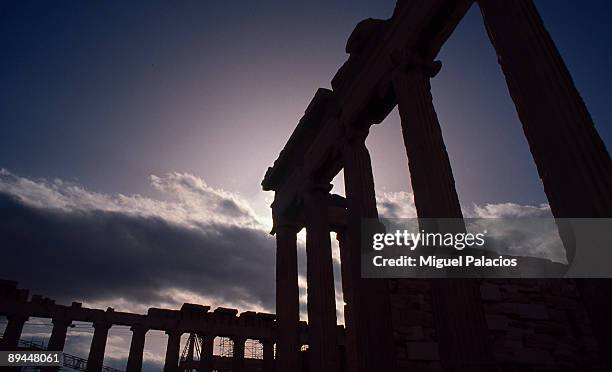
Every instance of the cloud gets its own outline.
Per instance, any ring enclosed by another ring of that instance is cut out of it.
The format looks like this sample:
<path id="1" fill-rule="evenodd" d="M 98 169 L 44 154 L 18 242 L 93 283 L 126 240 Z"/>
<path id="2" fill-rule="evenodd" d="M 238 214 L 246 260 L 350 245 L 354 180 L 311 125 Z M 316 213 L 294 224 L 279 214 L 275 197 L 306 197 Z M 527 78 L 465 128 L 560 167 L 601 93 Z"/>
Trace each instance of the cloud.
<path id="1" fill-rule="evenodd" d="M 497 204 L 487 204 L 483 206 L 473 205 L 471 210 L 468 211 L 467 217 L 480 218 L 542 218 L 540 217 L 548 218 L 552 218 L 552 213 L 548 204 L 541 204 L 537 206 L 523 205 L 512 203 L 501 203 Z"/>
<path id="2" fill-rule="evenodd" d="M 416 209 L 414 202 L 414 197 L 412 193 L 403 191 L 401 192 L 385 192 L 376 194 L 378 212 L 381 218 L 414 218 L 417 216 Z"/>
<path id="3" fill-rule="evenodd" d="M 0 169 L 0 192 L 16 197 L 19 201 L 29 206 L 50 209 L 57 209 L 68 212 L 99 211 L 114 212 L 143 217 L 157 217 L 187 227 L 198 227 L 209 224 L 226 224 L 259 228 L 269 228 L 263 224 L 266 219 L 256 215 L 247 201 L 236 194 L 208 186 L 201 178 L 185 173 L 169 173 L 163 176 L 150 175 L 149 179 L 152 187 L 162 193 L 166 200 L 148 198 L 137 195 L 107 195 L 86 190 L 82 186 L 57 179 L 50 181 L 43 179 L 36 181 L 17 176 L 4 169 Z"/>
<path id="4" fill-rule="evenodd" d="M 268 233 L 269 229 L 240 196 L 210 187 L 202 180 L 192 175 L 176 173 L 151 177 L 152 186 L 167 196 L 169 200 L 157 200 L 136 195 L 132 196 L 99 194 L 60 180 L 30 180 L 2 170 L 0 175 L 0 237 L 5 259 L 3 276 L 19 280 L 22 286 L 64 302 L 79 300 L 88 304 L 115 305 L 133 311 L 144 311 L 150 305 L 176 307 L 187 301 L 237 307 L 243 310 L 274 310 L 274 240 Z"/>

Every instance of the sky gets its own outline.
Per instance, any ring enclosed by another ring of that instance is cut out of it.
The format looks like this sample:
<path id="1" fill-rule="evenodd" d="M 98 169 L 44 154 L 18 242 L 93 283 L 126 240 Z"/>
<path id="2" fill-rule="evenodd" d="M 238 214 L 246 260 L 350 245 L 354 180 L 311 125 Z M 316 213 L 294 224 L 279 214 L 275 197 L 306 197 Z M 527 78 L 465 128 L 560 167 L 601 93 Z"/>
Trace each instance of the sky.
<path id="1" fill-rule="evenodd" d="M 76 299 L 88 305 L 143 312 L 151 305 L 178 308 L 183 301 L 274 312 L 274 240 L 268 233 L 270 226 L 269 205 L 273 194 L 261 191 L 261 179 L 284 145 L 318 87 L 329 88 L 331 78 L 346 59 L 345 42 L 355 25 L 364 18 L 388 18 L 393 11 L 394 1 L 331 1 L 185 2 L 63 2 L 2 1 L 0 5 L 0 241 L 9 258 L 0 276 L 20 281 L 22 286 L 67 304 Z M 546 199 L 493 50 L 487 38 L 478 8 L 474 5 L 438 55 L 444 67 L 432 81 L 432 93 L 456 180 L 458 194 L 466 215 L 492 216 L 548 214 Z M 612 3 L 540 0 L 535 3 L 560 51 L 607 147 L 611 147 L 612 56 L 609 25 Z M 372 157 L 379 207 L 383 216 L 413 216 L 414 208 L 397 110 L 373 129 L 367 141 Z M 305 297 L 304 254 L 301 248 L 301 294 Z M 119 336 L 114 352 L 120 367 L 124 356 Z M 150 352 L 152 366 L 160 350 Z M 80 351 L 84 343 L 74 342 L 76 352 Z M 16 264 L 28 260 L 28 269 Z M 334 191 L 342 193 L 340 181 Z"/>

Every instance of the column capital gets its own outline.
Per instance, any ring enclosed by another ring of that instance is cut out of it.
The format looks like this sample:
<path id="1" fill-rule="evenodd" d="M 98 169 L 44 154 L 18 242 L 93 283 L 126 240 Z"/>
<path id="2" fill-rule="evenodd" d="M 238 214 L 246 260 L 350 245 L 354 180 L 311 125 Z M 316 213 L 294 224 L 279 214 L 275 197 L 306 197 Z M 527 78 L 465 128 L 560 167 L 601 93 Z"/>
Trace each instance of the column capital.
<path id="1" fill-rule="evenodd" d="M 68 318 L 60 317 L 56 317 L 52 318 L 52 323 L 54 326 L 67 328 L 71 326 L 72 324 L 72 319 Z"/>
<path id="2" fill-rule="evenodd" d="M 108 331 L 112 326 L 113 325 L 112 322 L 110 322 L 105 320 L 103 321 L 94 321 L 92 324 L 93 328 L 96 330 Z"/>
<path id="3" fill-rule="evenodd" d="M 285 218 L 282 218 L 274 220 L 274 224 L 273 233 L 277 233 L 279 230 L 283 230 L 283 231 L 297 234 L 303 227 L 303 223 L 299 223 L 298 221 L 286 219 Z"/>

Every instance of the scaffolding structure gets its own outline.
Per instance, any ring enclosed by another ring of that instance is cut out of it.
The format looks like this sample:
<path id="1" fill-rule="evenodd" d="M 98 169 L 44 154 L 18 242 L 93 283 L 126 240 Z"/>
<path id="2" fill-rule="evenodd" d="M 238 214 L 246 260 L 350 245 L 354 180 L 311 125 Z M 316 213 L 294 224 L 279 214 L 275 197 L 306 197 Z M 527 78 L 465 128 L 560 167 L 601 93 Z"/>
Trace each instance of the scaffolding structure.
<path id="1" fill-rule="evenodd" d="M 181 354 L 180 361 L 182 364 L 186 366 L 182 371 L 187 372 L 196 372 L 197 370 L 190 367 L 189 362 L 199 361 L 201 357 L 202 345 L 202 338 L 194 333 L 190 333 L 186 344 Z"/>
<path id="2" fill-rule="evenodd" d="M 246 358 L 263 360 L 263 345 L 260 341 L 252 339 L 247 339 L 245 343 L 245 350 L 244 357 Z"/>
<path id="3" fill-rule="evenodd" d="M 222 357 L 226 357 L 230 358 L 233 357 L 233 341 L 228 337 L 219 336 L 215 338 L 214 344 L 214 348 L 216 351 L 216 355 Z"/>

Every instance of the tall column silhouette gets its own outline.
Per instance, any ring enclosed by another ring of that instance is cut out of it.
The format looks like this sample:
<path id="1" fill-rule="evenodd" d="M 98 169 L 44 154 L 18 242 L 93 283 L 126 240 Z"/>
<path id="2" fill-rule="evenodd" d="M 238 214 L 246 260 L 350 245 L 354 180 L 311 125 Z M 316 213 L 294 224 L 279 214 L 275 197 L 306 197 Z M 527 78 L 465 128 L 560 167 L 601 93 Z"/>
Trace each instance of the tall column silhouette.
<path id="1" fill-rule="evenodd" d="M 63 351 L 65 344 L 67 333 L 68 328 L 72 323 L 70 319 L 56 318 L 52 319 L 53 326 L 51 334 L 48 343 L 47 350 L 54 351 Z M 60 367 L 56 366 L 49 366 L 45 367 L 41 367 L 41 371 L 46 372 L 52 372 L 59 371 Z"/>
<path id="2" fill-rule="evenodd" d="M 274 341 L 265 339 L 261 341 L 263 348 L 263 372 L 274 372 L 275 361 L 274 358 Z"/>
<path id="3" fill-rule="evenodd" d="M 513 100 L 553 214 L 557 218 L 612 218 L 612 162 L 603 142 L 596 130 L 591 117 L 566 67 L 535 6 L 531 0 L 478 0 L 489 37 L 495 49 L 511 95 Z M 589 315 L 601 350 L 612 350 L 612 320 L 609 315 L 612 311 L 612 300 L 608 294 L 612 285 L 609 279 L 577 279 L 576 282 Z M 564 242 L 569 258 L 573 255 L 573 244 L 564 228 L 565 222 L 558 220 L 561 238 Z M 603 352 L 608 368 L 612 369 L 612 353 Z"/>
<path id="4" fill-rule="evenodd" d="M 65 319 L 53 318 L 52 320 L 53 326 L 47 349 L 55 351 L 61 351 L 64 349 L 67 333 L 68 328 L 72 322 L 70 319 Z"/>
<path id="5" fill-rule="evenodd" d="M 182 332 L 178 330 L 175 329 L 171 330 L 167 330 L 166 333 L 168 336 L 166 353 L 165 355 L 164 372 L 174 372 L 178 371 L 178 367 L 180 352 L 180 341 L 182 334 Z"/>
<path id="6" fill-rule="evenodd" d="M 329 184 L 313 184 L 304 194 L 303 204 L 307 234 L 306 242 L 307 260 L 307 276 L 308 290 L 307 295 L 309 347 L 309 370 L 313 372 L 336 372 L 339 367 L 337 333 L 337 323 L 335 303 L 335 292 L 329 221 L 328 220 L 328 193 L 331 188 Z"/>
<path id="7" fill-rule="evenodd" d="M 347 241 L 347 230 L 344 228 L 336 231 L 336 237 L 339 247 L 341 266 L 342 287 L 344 304 L 343 308 L 345 325 L 353 324 L 352 304 L 354 303 L 351 297 L 353 290 L 353 284 L 354 280 L 352 276 L 350 265 L 351 260 L 350 251 L 350 246 Z M 354 333 L 354 326 L 347 326 L 345 329 L 346 350 L 345 355 L 347 371 L 358 371 L 356 344 L 357 345 Z"/>
<path id="8" fill-rule="evenodd" d="M 612 162 L 603 142 L 595 129 L 592 119 L 561 57 L 531 0 L 512 0 L 506 1 L 480 0 L 479 3 L 489 37 L 497 53 L 499 63 L 505 76 L 509 91 L 515 105 L 553 213 L 556 217 L 577 218 L 612 217 Z"/>
<path id="9" fill-rule="evenodd" d="M 87 362 L 87 372 L 97 372 L 101 371 L 103 364 L 105 349 L 107 340 L 108 332 L 112 325 L 111 323 L 105 322 L 93 322 L 94 334 L 92 340 L 89 354 Z"/>
<path id="10" fill-rule="evenodd" d="M 214 342 L 215 336 L 211 334 L 199 334 L 202 339 L 202 347 L 200 356 L 199 367 L 199 372 L 213 372 L 213 356 Z"/>
<path id="11" fill-rule="evenodd" d="M 245 363 L 244 358 L 245 348 L 245 344 L 246 338 L 243 336 L 235 336 L 231 338 L 233 342 L 232 357 L 232 372 L 244 372 L 245 369 L 244 365 Z"/>
<path id="12" fill-rule="evenodd" d="M 441 66 L 440 61 L 427 66 L 408 67 L 408 71 L 397 71 L 393 77 L 393 85 L 400 115 L 402 132 L 408 161 L 415 204 L 419 218 L 463 218 L 449 159 L 443 139 L 437 116 L 432 101 L 429 78 L 437 73 Z"/>
<path id="13" fill-rule="evenodd" d="M 419 218 L 425 218 L 427 228 L 440 228 L 431 223 L 431 218 L 454 218 L 453 222 L 444 226 L 443 230 L 449 229 L 465 231 L 462 213 L 456 191 L 449 158 L 445 147 L 439 122 L 434 108 L 430 88 L 430 78 L 436 75 L 441 66 L 440 62 L 429 63 L 421 61 L 416 56 L 408 56 L 393 77 L 393 85 L 400 115 L 403 135 L 408 159 L 415 204 Z M 488 331 L 481 300 L 478 281 L 473 279 L 433 279 L 432 284 L 432 298 L 441 359 L 446 369 L 456 371 L 494 371 L 492 353 L 488 344 Z"/>
<path id="14" fill-rule="evenodd" d="M 126 372 L 138 372 L 142 370 L 143 357 L 146 335 L 148 329 L 140 325 L 135 325 L 130 328 L 132 332 L 132 337 L 130 346 L 128 359 L 126 368 Z"/>
<path id="15" fill-rule="evenodd" d="M 16 350 L 20 338 L 23 330 L 24 325 L 28 318 L 27 316 L 15 315 L 8 315 L 7 318 L 8 322 L 6 327 L 4 333 L 1 343 L 2 346 L 1 349 L 6 350 Z"/>
<path id="16" fill-rule="evenodd" d="M 348 228 L 346 232 L 346 246 L 348 261 L 342 265 L 348 265 L 347 269 L 343 269 L 343 274 L 352 279 L 351 286 L 348 294 L 345 293 L 349 314 L 346 324 L 347 332 L 347 349 L 356 350 L 356 365 L 360 372 L 395 370 L 395 358 L 391 320 L 390 300 L 387 280 L 361 278 L 361 244 L 362 218 L 378 218 L 373 177 L 370 156 L 365 144 L 367 130 L 359 131 L 348 129 L 348 138 L 342 150 L 348 219 Z"/>
<path id="17" fill-rule="evenodd" d="M 297 234 L 299 227 L 283 223 L 283 221 L 275 222 L 275 229 L 277 246 L 276 255 L 276 312 L 278 328 L 277 357 L 277 372 L 288 372 L 297 370 L 299 365 L 299 297 L 297 251 Z"/>

